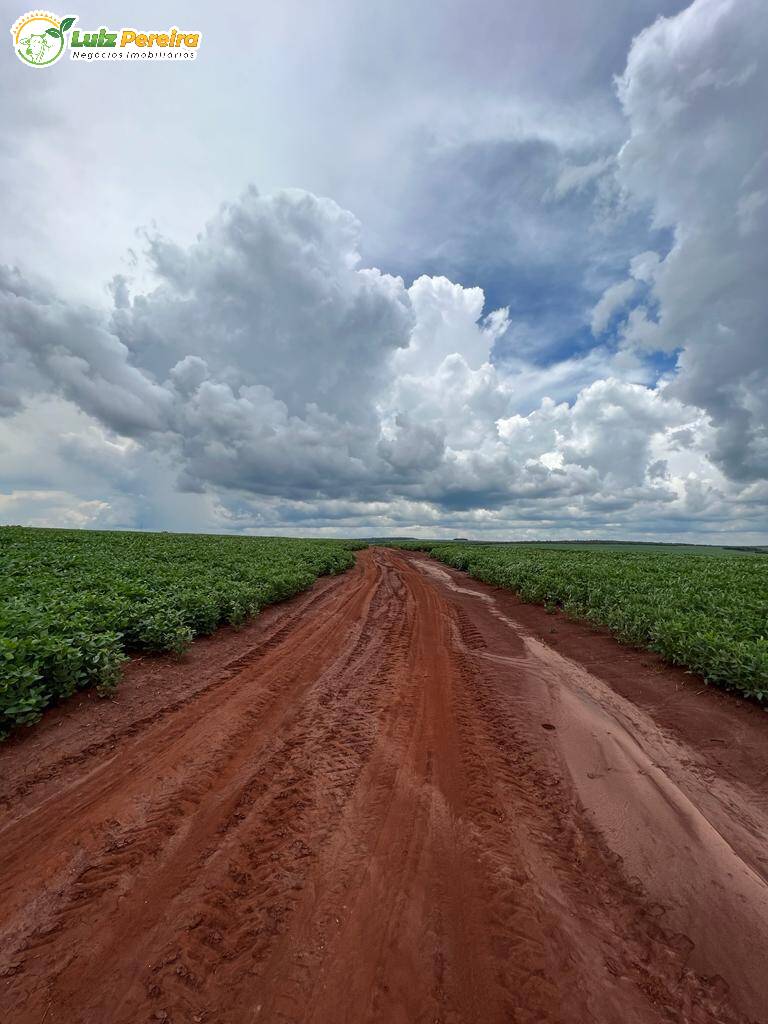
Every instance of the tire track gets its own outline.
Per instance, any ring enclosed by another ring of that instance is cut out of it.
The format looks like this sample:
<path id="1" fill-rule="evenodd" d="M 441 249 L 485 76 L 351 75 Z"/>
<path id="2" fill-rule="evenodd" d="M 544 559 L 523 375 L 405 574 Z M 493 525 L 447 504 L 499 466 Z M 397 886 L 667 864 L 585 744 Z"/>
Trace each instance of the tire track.
<path id="1" fill-rule="evenodd" d="M 634 743 L 673 763 L 666 773 L 724 793 L 722 815 L 733 815 L 732 835 L 757 879 L 765 813 L 694 753 L 676 744 L 589 672 L 539 648 L 489 591 L 402 553 L 374 549 L 360 554 L 356 568 L 275 610 L 221 656 L 191 681 L 168 662 L 137 667 L 154 681 L 163 664 L 178 687 L 152 706 L 127 707 L 114 733 L 78 745 L 74 724 L 58 748 L 48 729 L 14 750 L 30 764 L 10 782 L 7 820 L 1 823 L 0 1019 L 20 1024 L 135 1024 L 141 1022 L 240 1024 L 465 1024 L 743 1022 L 762 1019 L 751 992 L 760 987 L 759 945 L 734 985 L 732 961 L 710 950 L 696 931 L 709 895 L 682 920 L 673 894 L 655 884 L 664 862 L 629 867 L 622 842 L 590 804 L 579 757 L 589 741 L 571 736 L 583 712 L 571 702 L 587 690 L 617 731 L 631 729 Z M 625 800 L 632 778 L 610 783 L 611 750 L 603 745 L 607 799 Z M 744 915 L 733 888 L 732 915 L 759 940 L 759 914 Z"/>

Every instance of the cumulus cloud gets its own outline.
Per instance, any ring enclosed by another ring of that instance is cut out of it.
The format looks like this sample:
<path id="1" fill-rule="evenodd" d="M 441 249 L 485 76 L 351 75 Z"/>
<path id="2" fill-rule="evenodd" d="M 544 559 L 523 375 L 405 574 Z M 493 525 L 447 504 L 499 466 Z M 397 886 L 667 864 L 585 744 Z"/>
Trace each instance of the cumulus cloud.
<path id="1" fill-rule="evenodd" d="M 402 280 L 359 265 L 360 226 L 353 216 L 332 201 L 293 189 L 262 197 L 252 187 L 238 201 L 224 206 L 191 247 L 183 248 L 159 237 L 149 238 L 149 256 L 158 284 L 154 290 L 113 311 L 112 330 L 142 366 L 160 380 L 188 357 L 203 360 L 214 378 L 234 385 L 265 385 L 292 415 L 310 403 L 327 412 L 362 420 L 377 389 L 389 353 L 408 344 L 412 316 Z"/>
<path id="2" fill-rule="evenodd" d="M 18 396 L 28 390 L 50 389 L 71 399 L 83 410 L 100 418 L 120 432 L 139 435 L 161 429 L 170 407 L 168 393 L 130 361 L 128 349 L 110 328 L 105 312 L 88 307 L 70 305 L 44 284 L 30 282 L 14 270 L 0 266 L 0 347 L 5 379 Z"/>
<path id="3" fill-rule="evenodd" d="M 621 353 L 562 363 L 553 372 L 519 361 L 497 366 L 492 353 L 511 328 L 507 309 L 486 311 L 483 290 L 424 275 L 407 287 L 402 280 L 359 265 L 357 221 L 333 202 L 295 191 L 262 197 L 250 189 L 238 202 L 226 205 L 192 245 L 185 248 L 151 236 L 147 251 L 156 284 L 150 291 L 130 297 L 127 281 L 112 289 L 115 301 L 111 311 L 70 305 L 49 288 L 6 270 L 0 281 L 0 321 L 6 367 L 29 411 L 57 401 L 59 422 L 72 421 L 55 443 L 56 460 L 44 473 L 54 481 L 79 466 L 81 495 L 73 497 L 66 521 L 111 524 L 126 510 L 126 498 L 148 481 L 163 492 L 165 509 L 175 506 L 160 478 L 174 466 L 176 489 L 190 498 L 212 528 L 268 527 L 278 513 L 289 526 L 342 529 L 357 521 L 391 529 L 412 517 L 439 530 L 441 522 L 461 522 L 490 533 L 519 518 L 532 522 L 574 522 L 587 531 L 607 517 L 674 507 L 678 515 L 693 498 L 691 482 L 661 471 L 686 436 L 701 437 L 701 412 L 653 388 L 621 377 Z M 26 501 L 33 521 L 42 521 L 35 482 L 17 464 L 7 510 Z M 145 497 L 132 512 L 133 524 L 144 522 L 153 499 Z M 109 481 L 113 499 L 102 503 L 93 493 L 98 480 Z M 62 507 L 64 487 L 52 488 L 50 516 Z M 551 397 L 574 386 L 585 375 L 569 401 Z M 700 509 L 708 492 L 702 484 L 694 497 Z M 636 266 L 654 266 L 647 254 Z"/>
<path id="4" fill-rule="evenodd" d="M 768 22 L 762 0 L 697 0 L 675 18 L 661 18 L 635 39 L 617 89 L 629 124 L 629 137 L 617 158 L 621 183 L 636 200 L 649 204 L 656 224 L 674 229 L 674 243 L 664 259 L 642 261 L 636 272 L 649 282 L 659 315 L 652 321 L 643 313 L 627 326 L 626 343 L 641 348 L 680 352 L 677 372 L 667 389 L 669 395 L 706 410 L 716 428 L 710 457 L 733 479 L 747 481 L 768 476 L 768 365 L 765 330 L 768 319 L 768 206 L 763 202 L 768 164 L 768 123 L 765 117 L 765 98 L 768 93 Z"/>

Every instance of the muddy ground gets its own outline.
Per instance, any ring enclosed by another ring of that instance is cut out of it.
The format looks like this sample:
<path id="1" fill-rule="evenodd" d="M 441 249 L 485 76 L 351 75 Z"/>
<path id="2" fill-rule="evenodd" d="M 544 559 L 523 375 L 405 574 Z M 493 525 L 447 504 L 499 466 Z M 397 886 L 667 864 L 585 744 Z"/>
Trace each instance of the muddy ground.
<path id="1" fill-rule="evenodd" d="M 225 630 L 196 644 L 183 659 L 149 658 L 132 661 L 114 701 L 80 695 L 0 749 L 0 1018 L 3 1024 L 252 1024 L 365 1024 L 543 1024 L 768 1021 L 768 715 L 644 654 L 623 648 L 602 631 L 555 616 L 417 555 L 375 548 L 361 553 L 355 569 L 265 613 L 240 632 Z"/>

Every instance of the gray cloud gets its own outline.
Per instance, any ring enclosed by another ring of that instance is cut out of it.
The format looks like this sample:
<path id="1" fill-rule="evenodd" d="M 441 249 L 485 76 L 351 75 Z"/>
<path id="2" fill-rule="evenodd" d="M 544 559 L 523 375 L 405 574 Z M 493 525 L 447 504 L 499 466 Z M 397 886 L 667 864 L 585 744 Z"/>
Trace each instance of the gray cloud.
<path id="1" fill-rule="evenodd" d="M 641 314 L 627 332 L 628 343 L 661 350 L 681 349 L 677 371 L 667 393 L 706 410 L 717 428 L 710 457 L 732 478 L 746 481 L 768 476 L 768 365 L 765 330 L 768 319 L 768 127 L 765 116 L 765 98 L 768 93 L 768 25 L 762 0 L 698 0 L 675 19 L 660 19 L 635 40 L 618 89 L 631 132 L 618 158 L 620 179 L 634 197 L 651 205 L 656 223 L 674 228 L 675 244 L 663 260 L 645 268 L 659 309 L 656 322 Z"/>
<path id="2" fill-rule="evenodd" d="M 261 198 L 252 190 L 222 210 L 192 246 L 184 248 L 150 238 L 149 257 L 159 283 L 151 292 L 120 301 L 111 314 L 68 304 L 40 285 L 30 286 L 17 274 L 5 273 L 0 294 L 0 323 L 10 369 L 20 357 L 20 391 L 33 395 L 55 391 L 115 435 L 178 465 L 178 487 L 191 493 L 243 493 L 299 501 L 416 502 L 447 511 L 495 510 L 536 499 L 586 510 L 674 500 L 677 495 L 646 476 L 654 439 L 696 420 L 698 414 L 646 387 L 616 379 L 590 384 L 571 405 L 547 399 L 526 417 L 517 412 L 516 378 L 491 364 L 491 352 L 510 327 L 505 310 L 484 314 L 484 293 L 440 278 L 421 277 L 407 289 L 402 281 L 359 266 L 356 221 L 333 203 L 294 191 Z M 92 436 L 66 442 L 70 458 L 97 467 L 120 440 Z M 37 377 L 23 377 L 29 360 Z"/>

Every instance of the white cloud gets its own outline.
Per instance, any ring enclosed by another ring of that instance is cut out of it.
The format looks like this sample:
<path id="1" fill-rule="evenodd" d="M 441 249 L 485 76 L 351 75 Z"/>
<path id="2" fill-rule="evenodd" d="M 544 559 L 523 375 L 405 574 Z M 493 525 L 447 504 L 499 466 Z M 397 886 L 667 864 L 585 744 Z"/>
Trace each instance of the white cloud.
<path id="1" fill-rule="evenodd" d="M 332 203 L 295 191 L 264 198 L 250 190 L 239 202 L 228 205 L 188 249 L 151 238 L 150 255 L 158 284 L 151 291 L 129 298 L 123 288 L 111 313 L 67 304 L 50 289 L 5 272 L 0 306 L 5 363 L 27 408 L 2 420 L 7 446 L 20 456 L 0 465 L 13 488 L 3 514 L 19 509 L 34 523 L 55 519 L 82 525 L 166 525 L 185 505 L 196 528 L 269 530 L 279 515 L 288 530 L 397 530 L 413 518 L 439 532 L 442 523 L 489 535 L 526 522 L 552 529 L 567 522 L 586 532 L 599 523 L 710 514 L 713 504 L 736 500 L 719 474 L 716 490 L 708 481 L 702 412 L 634 378 L 646 371 L 624 352 L 597 351 L 542 369 L 518 359 L 495 366 L 491 352 L 511 327 L 506 309 L 485 314 L 483 291 L 423 275 L 407 289 L 401 280 L 359 266 L 356 220 Z M 33 448 L 49 450 L 48 462 L 30 476 L 28 461 Z M 41 436 L 41 408 L 57 420 L 56 438 Z M 656 266 L 647 252 L 632 265 L 639 279 Z M 631 312 L 624 334 L 639 330 L 641 308 Z M 77 466 L 74 492 L 63 484 Z M 174 490 L 168 467 L 173 466 L 180 492 Z"/>
<path id="2" fill-rule="evenodd" d="M 729 476 L 747 481 L 768 475 L 768 362 L 766 358 L 768 210 L 763 198 L 768 156 L 768 122 L 765 117 L 765 98 L 768 93 L 768 21 L 763 0 L 697 0 L 675 18 L 660 19 L 635 39 L 618 91 L 631 133 L 618 158 L 620 180 L 635 198 L 650 204 L 656 224 L 674 228 L 674 243 L 668 255 L 656 265 L 644 267 L 658 308 L 658 324 L 641 317 L 626 331 L 627 344 L 669 351 L 681 349 L 677 373 L 667 393 L 706 410 L 717 429 L 710 455 Z"/>
<path id="3" fill-rule="evenodd" d="M 586 532 L 607 521 L 682 515 L 685 507 L 704 514 L 712 505 L 705 480 L 701 413 L 631 378 L 644 371 L 624 354 L 597 351 L 543 370 L 517 359 L 496 367 L 490 353 L 510 327 L 505 309 L 485 315 L 483 290 L 423 275 L 407 290 L 402 281 L 359 266 L 355 220 L 330 202 L 296 192 L 261 198 L 252 191 L 226 208 L 189 249 L 152 239 L 151 254 L 159 284 L 146 294 L 122 298 L 112 313 L 67 304 L 46 287 L 6 273 L 0 306 L 6 365 L 28 407 L 0 422 L 0 442 L 17 456 L 0 462 L 3 477 L 13 484 L 3 514 L 19 509 L 33 522 L 60 520 L 81 525 L 176 525 L 189 528 L 270 530 L 279 521 L 287 530 L 390 531 L 422 523 L 439 532 L 443 523 L 490 536 L 507 529 L 563 528 L 567 522 Z M 33 450 L 47 450 L 48 459 L 29 474 Z M 678 476 L 681 444 L 685 443 L 685 480 Z M 171 465 L 181 490 L 174 492 Z"/>
<path id="4" fill-rule="evenodd" d="M 85 501 L 70 493 L 46 489 L 39 491 L 12 491 L 8 494 L 0 492 L 0 522 L 39 527 L 78 528 L 96 528 L 105 525 L 104 514 L 110 510 L 109 503 L 101 500 Z"/>
<path id="5" fill-rule="evenodd" d="M 606 331 L 612 318 L 625 307 L 635 293 L 637 285 L 631 278 L 613 285 L 606 289 L 601 298 L 592 310 L 590 324 L 593 335 L 598 336 Z"/>

